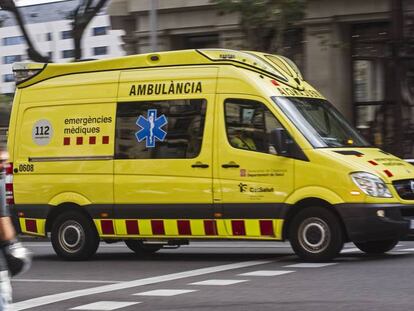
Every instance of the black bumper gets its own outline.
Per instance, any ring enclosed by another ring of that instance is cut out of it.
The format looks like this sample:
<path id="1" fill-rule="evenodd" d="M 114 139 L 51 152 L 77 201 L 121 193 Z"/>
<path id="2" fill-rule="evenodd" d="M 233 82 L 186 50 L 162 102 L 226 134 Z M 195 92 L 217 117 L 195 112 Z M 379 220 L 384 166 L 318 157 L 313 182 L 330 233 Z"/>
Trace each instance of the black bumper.
<path id="1" fill-rule="evenodd" d="M 343 221 L 349 239 L 353 242 L 363 242 L 379 240 L 388 240 L 392 239 L 405 240 L 414 240 L 414 229 L 410 229 L 410 222 L 414 217 L 414 205 L 400 204 L 359 204 L 339 204 L 335 206 Z M 383 210 L 385 215 L 381 217 L 376 213 L 380 210 Z"/>

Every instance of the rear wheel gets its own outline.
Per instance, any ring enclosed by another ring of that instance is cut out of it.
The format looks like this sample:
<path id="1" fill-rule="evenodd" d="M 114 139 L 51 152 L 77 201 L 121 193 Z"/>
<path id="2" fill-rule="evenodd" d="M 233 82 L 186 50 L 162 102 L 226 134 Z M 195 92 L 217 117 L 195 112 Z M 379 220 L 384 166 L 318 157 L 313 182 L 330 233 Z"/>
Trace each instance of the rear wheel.
<path id="1" fill-rule="evenodd" d="M 360 250 L 366 253 L 371 254 L 381 254 L 391 250 L 392 249 L 396 246 L 399 240 L 392 239 L 390 240 L 374 241 L 359 243 L 354 243 Z"/>
<path id="2" fill-rule="evenodd" d="M 161 246 L 144 244 L 142 241 L 138 240 L 126 240 L 124 241 L 126 245 L 126 246 L 137 254 L 151 254 L 156 252 L 162 248 Z"/>
<path id="3" fill-rule="evenodd" d="M 53 224 L 51 232 L 51 237 L 52 245 L 57 255 L 66 260 L 84 260 L 88 259 L 95 254 L 99 244 L 99 237 L 95 227 L 88 217 L 81 213 L 76 211 L 69 211 L 63 213 L 57 217 Z"/>
<path id="4" fill-rule="evenodd" d="M 344 241 L 344 236 L 341 223 L 336 215 L 332 212 L 325 208 L 319 207 L 309 207 L 299 212 L 292 220 L 289 230 L 289 239 L 293 249 L 298 256 L 306 261 L 314 262 L 331 260 L 337 256 L 343 247 Z"/>

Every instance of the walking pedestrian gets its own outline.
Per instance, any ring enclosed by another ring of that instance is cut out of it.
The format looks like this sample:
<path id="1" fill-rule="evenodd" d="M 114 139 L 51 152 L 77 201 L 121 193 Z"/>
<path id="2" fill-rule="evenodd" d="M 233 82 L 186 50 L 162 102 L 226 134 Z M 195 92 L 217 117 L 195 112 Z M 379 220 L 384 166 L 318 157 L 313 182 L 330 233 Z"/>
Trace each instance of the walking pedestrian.
<path id="1" fill-rule="evenodd" d="M 0 311 L 9 311 L 12 300 L 12 289 L 10 281 L 10 277 L 27 270 L 30 266 L 31 260 L 31 253 L 18 242 L 16 238 L 16 234 L 13 226 L 9 210 L 6 204 L 5 193 L 5 180 L 3 172 L 4 164 L 6 160 L 5 153 L 0 153 Z"/>

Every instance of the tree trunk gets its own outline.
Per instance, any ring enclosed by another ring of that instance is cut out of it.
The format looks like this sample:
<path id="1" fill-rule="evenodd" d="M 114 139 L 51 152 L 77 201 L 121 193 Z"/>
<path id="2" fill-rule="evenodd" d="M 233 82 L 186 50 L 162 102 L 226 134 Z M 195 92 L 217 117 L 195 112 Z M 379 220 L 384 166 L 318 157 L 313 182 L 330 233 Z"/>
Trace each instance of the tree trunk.
<path id="1" fill-rule="evenodd" d="M 48 57 L 42 56 L 36 49 L 24 24 L 23 18 L 19 11 L 15 5 L 14 1 L 10 0 L 0 0 L 0 8 L 1 8 L 12 13 L 13 14 L 26 41 L 28 46 L 27 53 L 29 58 L 34 61 L 39 62 L 48 62 L 50 61 Z"/>
<path id="2" fill-rule="evenodd" d="M 74 45 L 74 58 L 76 62 L 82 59 L 82 38 L 86 28 L 99 11 L 105 6 L 108 0 L 99 0 L 97 4 L 93 7 L 93 0 L 83 0 L 81 4 L 74 10 L 73 28 L 72 32 Z"/>
<path id="3" fill-rule="evenodd" d="M 275 28 L 276 33 L 273 38 L 270 48 L 272 52 L 276 52 L 278 54 L 283 54 L 284 37 L 284 33 L 286 29 L 285 17 L 283 13 L 282 13 L 278 22 L 276 29 Z"/>

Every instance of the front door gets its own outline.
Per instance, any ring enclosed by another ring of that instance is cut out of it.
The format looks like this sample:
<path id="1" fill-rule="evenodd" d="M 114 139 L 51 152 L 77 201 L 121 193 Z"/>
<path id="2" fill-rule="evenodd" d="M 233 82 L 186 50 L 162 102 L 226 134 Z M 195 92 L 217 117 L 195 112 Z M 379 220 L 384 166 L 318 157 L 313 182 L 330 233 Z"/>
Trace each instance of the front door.
<path id="1" fill-rule="evenodd" d="M 132 235 L 151 237 L 205 235 L 204 229 L 197 225 L 204 219 L 213 219 L 212 194 L 212 139 L 214 100 L 214 94 L 200 94 L 188 99 L 154 100 L 119 102 L 117 106 L 115 160 L 115 214 L 117 218 L 116 233 L 121 236 Z"/>
<path id="2" fill-rule="evenodd" d="M 219 100 L 217 130 L 217 175 L 221 191 L 222 216 L 225 220 L 227 232 L 233 237 L 264 238 L 280 238 L 282 223 L 280 215 L 284 207 L 284 202 L 293 189 L 294 177 L 294 160 L 290 158 L 279 156 L 274 146 L 270 144 L 269 139 L 271 132 L 283 127 L 275 116 L 273 107 L 261 98 L 250 96 L 222 95 Z"/>

